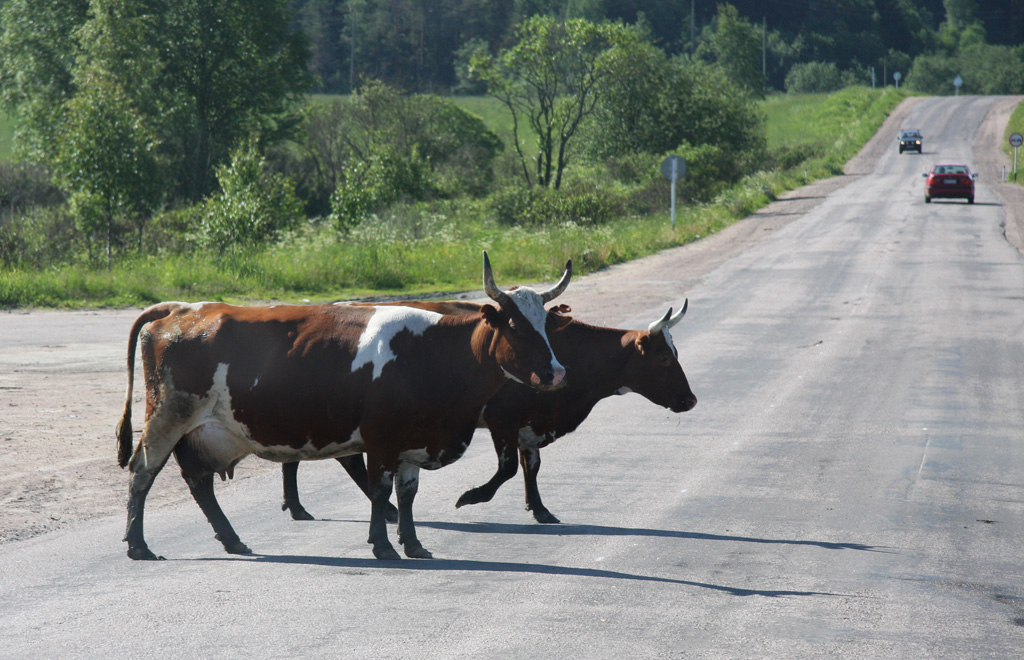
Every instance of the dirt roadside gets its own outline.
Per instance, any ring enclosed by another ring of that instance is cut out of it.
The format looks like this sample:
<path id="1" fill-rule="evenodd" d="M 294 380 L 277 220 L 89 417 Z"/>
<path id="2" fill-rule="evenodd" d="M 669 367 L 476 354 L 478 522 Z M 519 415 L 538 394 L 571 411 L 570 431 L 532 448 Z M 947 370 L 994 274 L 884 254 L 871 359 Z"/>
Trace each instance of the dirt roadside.
<path id="1" fill-rule="evenodd" d="M 26 539 L 92 518 L 123 514 L 128 475 L 117 467 L 114 428 L 120 416 L 125 397 L 125 350 L 128 330 L 139 310 L 105 310 L 86 312 L 19 311 L 0 314 L 0 544 Z M 880 157 L 892 146 L 892 137 L 920 99 L 908 99 L 891 114 L 883 128 L 845 168 L 846 174 L 795 189 L 752 216 L 700 241 L 574 280 L 564 298 L 578 317 L 600 325 L 621 325 L 662 305 L 667 300 L 680 302 L 703 277 L 725 261 L 817 206 L 830 194 L 873 170 Z M 974 142 L 975 154 L 990 154 L 976 166 L 1007 207 L 1006 235 L 1021 251 L 1024 229 L 1024 187 L 992 183 L 1003 164 L 998 148 L 1009 113 L 1021 98 L 1009 98 L 994 104 Z M 190 499 L 190 495 L 172 463 L 161 477 L 148 500 L 150 508 Z M 280 470 L 275 463 L 248 459 L 236 471 L 236 481 Z M 143 406 L 135 404 L 134 427 L 139 431 Z M 135 399 L 140 403 L 141 380 L 136 380 Z M 230 488 L 230 482 L 217 488 Z"/>

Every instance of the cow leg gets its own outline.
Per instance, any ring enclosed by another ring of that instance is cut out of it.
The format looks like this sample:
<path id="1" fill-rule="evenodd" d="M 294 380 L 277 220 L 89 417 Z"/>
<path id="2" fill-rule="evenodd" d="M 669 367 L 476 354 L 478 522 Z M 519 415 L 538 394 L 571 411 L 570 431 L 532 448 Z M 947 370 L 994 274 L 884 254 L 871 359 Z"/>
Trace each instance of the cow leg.
<path id="1" fill-rule="evenodd" d="M 523 465 L 526 502 L 526 509 L 532 511 L 535 519 L 541 523 L 560 523 L 559 519 L 552 514 L 542 503 L 537 484 L 537 478 L 541 463 L 539 448 L 520 447 L 520 460 Z"/>
<path id="2" fill-rule="evenodd" d="M 510 479 L 514 477 L 518 469 L 518 436 L 514 434 L 510 437 L 492 430 L 492 438 L 498 458 L 498 468 L 496 472 L 488 482 L 481 486 L 468 490 L 461 495 L 456 504 L 456 508 L 469 504 L 475 504 L 490 501 L 502 485 Z"/>
<path id="3" fill-rule="evenodd" d="M 215 538 L 221 542 L 228 554 L 252 554 L 251 549 L 243 543 L 235 532 L 216 499 L 213 486 L 213 473 L 201 458 L 187 439 L 183 439 L 175 448 L 174 453 L 181 469 L 182 476 L 188 485 L 194 498 L 215 531 Z"/>
<path id="4" fill-rule="evenodd" d="M 353 481 L 369 499 L 373 500 L 369 490 L 369 479 L 362 453 L 348 456 L 340 457 L 336 459 L 345 469 Z M 397 522 L 399 517 L 397 508 L 388 501 L 385 508 L 385 520 L 392 523 Z"/>
<path id="5" fill-rule="evenodd" d="M 395 480 L 398 500 L 398 527 L 399 541 L 404 547 L 404 551 L 407 557 L 430 559 L 433 555 L 423 547 L 416 536 L 412 511 L 413 502 L 418 489 L 418 483 L 419 467 L 406 463 L 401 463 Z"/>
<path id="6" fill-rule="evenodd" d="M 373 545 L 373 553 L 376 558 L 384 560 L 395 560 L 401 558 L 388 539 L 386 520 L 386 512 L 393 489 L 394 473 L 388 470 L 377 461 L 370 459 L 369 464 L 368 475 L 369 483 L 374 485 L 371 492 L 371 515 L 368 542 Z"/>
<path id="7" fill-rule="evenodd" d="M 300 462 L 296 462 L 282 463 L 283 498 L 282 511 L 289 511 L 293 520 L 314 520 L 314 517 L 306 511 L 300 502 L 297 487 L 297 473 Z"/>
<path id="8" fill-rule="evenodd" d="M 169 454 L 158 464 L 152 467 L 144 465 L 143 452 L 138 451 L 132 458 L 129 464 L 130 471 L 127 526 L 124 541 L 128 542 L 128 548 L 127 555 L 134 560 L 164 560 L 165 557 L 156 555 L 149 549 L 144 537 L 144 511 L 146 498 L 155 478 L 165 464 Z"/>

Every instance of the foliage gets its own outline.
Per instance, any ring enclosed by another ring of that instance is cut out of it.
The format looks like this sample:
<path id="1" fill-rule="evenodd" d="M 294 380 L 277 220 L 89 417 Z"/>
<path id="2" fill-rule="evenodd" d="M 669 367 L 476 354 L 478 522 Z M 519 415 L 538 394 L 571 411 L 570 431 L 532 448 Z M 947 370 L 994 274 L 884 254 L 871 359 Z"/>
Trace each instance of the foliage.
<path id="1" fill-rule="evenodd" d="M 247 144 L 234 151 L 230 165 L 218 167 L 217 176 L 222 191 L 204 202 L 200 230 L 200 236 L 204 245 L 211 247 L 222 253 L 228 250 L 263 244 L 277 237 L 281 232 L 297 223 L 302 216 L 301 205 L 295 196 L 293 186 L 290 181 L 278 174 L 268 172 L 265 159 L 260 153 L 255 141 L 250 140 Z"/>
<path id="2" fill-rule="evenodd" d="M 956 55 L 934 54 L 920 56 L 914 60 L 913 67 L 907 77 L 907 85 L 918 92 L 939 95 L 950 95 L 955 93 L 953 79 L 960 74 L 963 83 L 959 93 L 990 95 L 1012 95 L 1024 93 L 1024 45 L 1013 47 L 978 44 L 965 48 Z"/>
<path id="3" fill-rule="evenodd" d="M 705 43 L 698 49 L 698 54 L 709 59 L 719 67 L 724 77 L 755 98 L 764 98 L 765 84 L 761 59 L 762 41 L 761 30 L 742 17 L 734 6 L 729 4 L 718 4 L 718 11 Z"/>
<path id="4" fill-rule="evenodd" d="M 583 131 L 583 150 L 593 159 L 619 158 L 637 152 L 664 154 L 682 149 L 694 159 L 693 177 L 682 184 L 689 199 L 708 199 L 714 196 L 713 188 L 717 185 L 732 183 L 754 168 L 763 157 L 764 145 L 763 124 L 750 97 L 721 77 L 716 69 L 699 61 L 682 58 L 669 59 L 650 45 L 637 45 L 623 52 L 616 75 L 607 80 L 597 108 Z"/>
<path id="5" fill-rule="evenodd" d="M 192 0 L 106 0 L 43 2 L 12 0 L 3 8 L 3 37 L 0 41 L 0 79 L 5 107 L 17 116 L 19 149 L 28 155 L 47 164 L 56 156 L 54 151 L 67 106 L 79 92 L 76 71 L 106 72 L 116 77 L 126 102 L 153 133 L 161 159 L 168 163 L 173 194 L 195 202 L 207 194 L 214 169 L 226 160 L 231 146 L 257 129 L 270 136 L 288 126 L 283 116 L 298 93 L 308 87 L 304 39 L 289 28 L 289 0 L 223 0 L 214 4 Z"/>
<path id="6" fill-rule="evenodd" d="M 835 91 L 843 87 L 843 81 L 838 67 L 833 62 L 809 62 L 794 64 L 785 78 L 785 88 L 787 92 L 804 94 L 813 93 L 822 93 Z"/>
<path id="7" fill-rule="evenodd" d="M 469 69 L 470 75 L 486 84 L 489 94 L 502 101 L 513 115 L 514 147 L 519 156 L 524 181 L 529 185 L 559 188 L 564 170 L 570 159 L 570 145 L 582 121 L 592 113 L 599 98 L 602 82 L 614 71 L 609 62 L 613 47 L 640 39 L 639 32 L 618 24 L 595 24 L 583 19 L 558 20 L 547 16 L 533 16 L 517 28 L 515 44 L 494 58 L 480 51 L 472 56 Z M 535 165 L 531 172 L 521 139 L 519 124 L 525 121 L 537 136 Z"/>
<path id="8" fill-rule="evenodd" d="M 340 210 L 346 226 L 357 222 L 363 214 L 378 210 L 381 205 L 405 198 L 416 200 L 482 194 L 490 184 L 492 177 L 492 161 L 502 147 L 500 140 L 478 117 L 464 110 L 451 100 L 432 95 L 407 95 L 383 84 L 370 82 L 356 95 L 329 103 L 314 104 L 308 112 L 304 127 L 304 156 L 311 164 L 314 181 L 311 194 L 315 199 L 334 199 L 329 206 L 336 215 Z M 360 190 L 368 181 L 376 182 L 374 191 Z"/>
<path id="9" fill-rule="evenodd" d="M 16 145 L 21 155 L 39 162 L 46 162 L 53 154 L 63 103 L 75 94 L 72 70 L 77 52 L 76 30 L 85 22 L 90 0 L 6 0 L 0 9 L 0 100 L 5 110 L 13 115 L 17 121 Z"/>

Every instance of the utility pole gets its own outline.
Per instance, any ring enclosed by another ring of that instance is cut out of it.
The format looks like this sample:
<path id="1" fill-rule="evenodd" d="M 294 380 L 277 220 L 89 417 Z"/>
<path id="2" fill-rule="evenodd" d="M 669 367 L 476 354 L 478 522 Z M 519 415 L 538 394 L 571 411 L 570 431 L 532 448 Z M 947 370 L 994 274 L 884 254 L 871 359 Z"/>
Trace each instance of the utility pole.
<path id="1" fill-rule="evenodd" d="M 763 16 L 762 23 L 762 67 L 763 91 L 766 92 L 767 88 L 766 63 L 766 16 Z"/>
<path id="2" fill-rule="evenodd" d="M 690 28 L 691 44 L 691 57 L 695 57 L 695 0 L 691 0 Z"/>

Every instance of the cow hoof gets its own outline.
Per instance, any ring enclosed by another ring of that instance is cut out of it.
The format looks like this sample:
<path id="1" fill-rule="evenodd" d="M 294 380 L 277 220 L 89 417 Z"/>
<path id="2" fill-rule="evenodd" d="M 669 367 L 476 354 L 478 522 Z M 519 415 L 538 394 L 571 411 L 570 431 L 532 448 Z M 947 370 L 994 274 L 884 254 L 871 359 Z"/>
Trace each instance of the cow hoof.
<path id="1" fill-rule="evenodd" d="M 466 505 L 477 504 L 486 501 L 482 499 L 476 489 L 472 489 L 463 493 L 457 501 L 455 507 L 460 508 Z"/>
<path id="2" fill-rule="evenodd" d="M 230 542 L 222 540 L 219 535 L 215 535 L 216 539 L 222 542 L 226 552 L 230 554 L 244 554 L 242 555 L 252 554 L 251 549 L 237 538 Z"/>
<path id="3" fill-rule="evenodd" d="M 536 521 L 540 523 L 549 524 L 558 524 L 562 521 L 545 509 L 541 509 L 533 512 Z"/>
<path id="4" fill-rule="evenodd" d="M 166 558 L 162 556 L 158 556 L 153 553 L 146 546 L 141 548 L 129 548 L 127 555 L 133 560 L 156 561 L 165 560 Z"/>
<path id="5" fill-rule="evenodd" d="M 382 560 L 400 560 L 401 557 L 393 547 L 389 546 L 385 547 L 373 547 L 373 553 L 376 558 Z"/>
<path id="6" fill-rule="evenodd" d="M 404 546 L 404 550 L 407 557 L 418 559 L 432 559 L 433 555 L 420 544 L 412 545 L 408 544 Z"/>
<path id="7" fill-rule="evenodd" d="M 286 506 L 282 508 L 289 510 L 291 516 L 293 520 L 302 521 L 310 521 L 315 520 L 315 517 L 309 513 L 300 505 L 293 506 Z"/>

